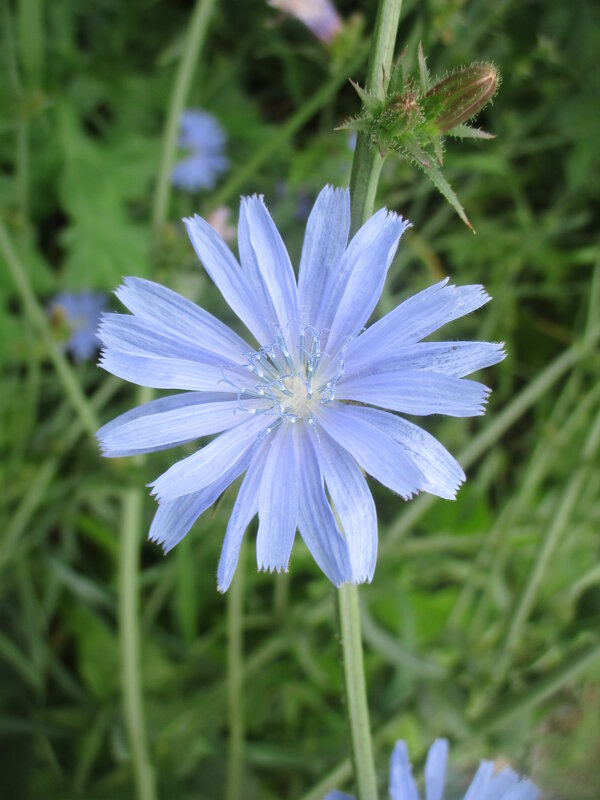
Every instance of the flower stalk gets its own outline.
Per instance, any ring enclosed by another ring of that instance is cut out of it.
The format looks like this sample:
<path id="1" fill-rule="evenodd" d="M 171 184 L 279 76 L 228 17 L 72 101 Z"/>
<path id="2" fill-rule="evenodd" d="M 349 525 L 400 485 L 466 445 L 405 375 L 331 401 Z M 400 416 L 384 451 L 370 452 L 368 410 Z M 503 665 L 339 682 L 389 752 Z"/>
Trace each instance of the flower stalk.
<path id="1" fill-rule="evenodd" d="M 377 800 L 377 784 L 370 728 L 361 636 L 358 588 L 355 584 L 344 584 L 337 591 L 337 611 L 343 683 L 358 800 Z M 378 182 L 384 158 L 371 146 L 369 134 L 359 129 L 350 180 L 351 210 L 350 237 L 357 231 L 373 213 Z M 386 95 L 386 76 L 390 75 L 398 26 L 401 12 L 402 0 L 380 0 L 378 8 L 372 47 L 367 71 L 366 90 L 381 99 Z"/>
<path id="2" fill-rule="evenodd" d="M 357 231 L 371 215 L 374 207 L 376 191 L 383 160 L 379 154 L 371 145 L 369 132 L 358 129 L 357 139 L 350 181 L 351 207 L 351 220 L 350 237 Z M 390 75 L 398 26 L 401 12 L 402 0 L 380 0 L 378 8 L 367 72 L 366 91 L 381 100 L 385 98 L 387 86 L 385 77 Z"/>
<path id="3" fill-rule="evenodd" d="M 377 785 L 370 728 L 362 648 L 358 587 L 354 584 L 343 584 L 336 593 L 338 622 L 344 694 L 352 749 L 352 756 L 358 800 L 377 800 Z"/>
<path id="4" fill-rule="evenodd" d="M 228 725 L 229 731 L 227 777 L 225 800 L 240 800 L 243 796 L 244 740 L 243 691 L 243 619 L 244 581 L 243 558 L 242 564 L 233 580 L 228 594 L 227 615 L 228 640 L 227 657 L 227 671 Z"/>

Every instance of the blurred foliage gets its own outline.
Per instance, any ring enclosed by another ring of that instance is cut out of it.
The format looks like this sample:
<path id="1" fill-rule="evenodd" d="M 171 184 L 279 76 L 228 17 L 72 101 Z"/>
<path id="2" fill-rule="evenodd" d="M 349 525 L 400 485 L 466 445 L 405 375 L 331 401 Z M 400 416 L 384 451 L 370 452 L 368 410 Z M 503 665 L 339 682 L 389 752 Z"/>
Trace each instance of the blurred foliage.
<path id="1" fill-rule="evenodd" d="M 380 518 L 380 556 L 374 582 L 361 591 L 372 721 L 383 788 L 391 743 L 402 735 L 418 756 L 437 735 L 453 740 L 453 784 L 458 792 L 480 757 L 500 756 L 536 778 L 549 800 L 591 800 L 598 797 L 600 567 L 598 449 L 600 274 L 597 223 L 600 212 L 600 9 L 593 3 L 438 0 L 406 0 L 398 37 L 411 70 L 420 40 L 435 75 L 475 60 L 494 61 L 504 77 L 501 92 L 477 123 L 498 135 L 492 143 L 449 143 L 444 166 L 478 233 L 473 237 L 429 182 L 406 163 L 385 163 L 377 202 L 400 211 L 414 223 L 395 260 L 379 312 L 447 273 L 458 283 L 484 283 L 495 301 L 451 328 L 457 338 L 505 339 L 509 358 L 485 376 L 495 390 L 485 419 L 427 421 L 427 425 L 466 466 L 469 480 L 454 503 L 422 497 L 406 504 L 373 485 Z M 93 2 L 22 0 L 0 8 L 0 216 L 42 310 L 58 290 L 112 290 L 123 275 L 153 276 L 229 321 L 231 315 L 196 263 L 178 218 L 227 204 L 235 217 L 239 192 L 262 192 L 297 264 L 307 210 L 324 182 L 347 183 L 352 155 L 346 134 L 332 129 L 359 110 L 346 67 L 372 31 L 376 2 L 337 5 L 349 27 L 329 49 L 294 19 L 283 19 L 262 0 L 217 5 L 186 106 L 212 110 L 226 129 L 231 170 L 212 195 L 172 194 L 168 223 L 157 240 L 149 226 L 166 114 L 192 8 L 187 2 L 97 0 Z M 3 264 L 0 286 L 1 436 L 3 473 L 0 537 L 0 716 L 2 795 L 20 800 L 49 798 L 115 800 L 134 796 L 134 760 L 124 721 L 120 662 L 128 643 L 119 623 L 120 531 L 124 488 L 147 484 L 176 456 L 156 453 L 143 464 L 103 460 L 78 419 L 47 355 L 47 345 Z M 139 628 L 147 739 L 160 797 L 178 800 L 221 797 L 227 769 L 226 599 L 216 593 L 215 570 L 233 491 L 229 492 L 168 558 L 146 543 L 141 554 Z M 297 541 L 288 576 L 257 575 L 251 547 L 246 548 L 244 611 L 245 798 L 313 798 L 313 788 L 347 755 L 331 588 Z M 137 403 L 135 389 L 84 363 L 73 367 L 102 422 Z M 288 136 L 280 132 L 329 81 L 341 87 Z M 143 527 L 149 526 L 154 503 L 145 499 Z M 363 83 L 364 60 L 349 76 Z"/>

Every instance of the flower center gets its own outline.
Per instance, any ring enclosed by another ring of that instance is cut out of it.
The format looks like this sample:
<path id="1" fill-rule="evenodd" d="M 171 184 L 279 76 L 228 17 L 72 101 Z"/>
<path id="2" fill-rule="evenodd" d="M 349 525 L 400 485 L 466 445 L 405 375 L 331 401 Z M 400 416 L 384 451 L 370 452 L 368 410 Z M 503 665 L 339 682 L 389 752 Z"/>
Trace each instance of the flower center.
<path id="1" fill-rule="evenodd" d="M 253 414 L 262 413 L 274 415 L 282 422 L 296 423 L 302 420 L 316 428 L 315 415 L 320 405 L 333 401 L 336 383 L 344 372 L 343 355 L 340 354 L 335 375 L 325 383 L 319 377 L 319 369 L 323 355 L 321 348 L 321 334 L 308 326 L 299 326 L 297 353 L 290 353 L 281 332 L 277 333 L 272 343 L 262 347 L 259 351 L 245 354 L 247 368 L 256 376 L 256 383 L 253 390 L 244 389 L 239 394 L 240 408 Z M 247 408 L 243 402 L 250 398 L 260 398 L 270 401 L 268 407 L 259 411 Z"/>
<path id="2" fill-rule="evenodd" d="M 310 382 L 302 378 L 298 373 L 281 379 L 284 389 L 284 403 L 289 409 L 292 414 L 302 418 L 307 418 L 311 412 L 311 408 L 313 404 L 312 389 Z"/>

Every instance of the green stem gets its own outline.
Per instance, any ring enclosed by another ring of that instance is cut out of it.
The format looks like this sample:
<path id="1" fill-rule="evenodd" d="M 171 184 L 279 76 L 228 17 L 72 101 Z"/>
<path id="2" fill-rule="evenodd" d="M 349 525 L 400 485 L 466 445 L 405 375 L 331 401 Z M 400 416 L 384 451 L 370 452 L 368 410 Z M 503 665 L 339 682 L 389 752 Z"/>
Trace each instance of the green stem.
<path id="1" fill-rule="evenodd" d="M 365 87 L 367 91 L 383 99 L 391 72 L 394 49 L 401 10 L 402 0 L 380 0 L 373 36 Z M 350 236 L 354 234 L 367 220 L 372 215 L 379 176 L 383 163 L 383 159 L 369 141 L 367 134 L 360 132 L 357 137 L 356 147 L 350 181 L 350 191 L 352 204 Z"/>
<path id="2" fill-rule="evenodd" d="M 243 607 L 244 589 L 243 550 L 240 555 L 238 568 L 227 595 L 228 649 L 228 663 L 227 682 L 229 745 L 226 789 L 225 796 L 226 800 L 241 800 L 243 792 L 244 736 L 243 703 Z"/>
<path id="3" fill-rule="evenodd" d="M 126 492 L 124 507 L 121 552 L 121 616 L 123 623 L 121 627 L 121 641 L 123 656 L 123 693 L 128 730 L 132 751 L 139 800 L 152 800 L 156 795 L 151 767 L 147 751 L 143 713 L 143 698 L 139 675 L 139 647 L 137 605 L 137 596 L 139 576 L 139 532 L 141 525 L 143 497 L 141 490 Z M 171 94 L 163 141 L 161 160 L 154 198 L 152 225 L 155 238 L 159 237 L 166 219 L 170 193 L 170 174 L 175 155 L 178 129 L 181 115 L 188 95 L 197 59 L 203 43 L 215 0 L 198 0 L 193 13 L 183 53 Z M 152 390 L 140 389 L 138 402 L 145 403 L 152 398 Z"/>
<path id="4" fill-rule="evenodd" d="M 45 346 L 66 394 L 79 416 L 86 431 L 93 437 L 99 425 L 96 415 L 89 401 L 86 397 L 75 373 L 64 355 L 53 340 L 52 334 L 46 314 L 38 302 L 32 289 L 26 272 L 13 246 L 2 220 L 0 218 L 0 251 L 3 255 L 24 307 L 26 313 Z"/>
<path id="5" fill-rule="evenodd" d="M 143 494 L 140 490 L 133 490 L 125 495 L 120 561 L 121 573 L 121 645 L 123 656 L 123 692 L 128 732 L 131 746 L 138 795 L 141 800 L 154 800 L 156 793 L 146 744 L 143 714 L 143 698 L 139 673 L 139 646 L 137 604 L 139 576 L 139 535 L 142 520 Z M 175 155 L 177 136 L 180 119 L 189 91 L 197 58 L 203 44 L 215 0 L 198 0 L 191 18 L 184 49 L 171 94 L 164 136 L 162 153 L 154 199 L 152 225 L 155 238 L 159 237 L 166 219 L 170 192 L 170 174 Z M 139 404 L 147 403 L 152 397 L 152 389 L 142 388 L 138 393 Z"/>
<path id="6" fill-rule="evenodd" d="M 146 745 L 139 658 L 138 600 L 139 552 L 139 543 L 142 496 L 138 489 L 124 491 L 123 500 L 122 528 L 120 539 L 119 620 L 121 651 L 121 672 L 125 721 L 131 748 L 138 797 L 142 800 L 155 800 L 156 795 L 153 774 Z"/>
<path id="7" fill-rule="evenodd" d="M 353 584 L 344 584 L 337 591 L 337 606 L 344 693 L 351 741 L 353 765 L 358 796 L 358 800 L 377 800 L 377 786 L 372 747 L 363 660 L 358 593 L 358 587 Z"/>
<path id="8" fill-rule="evenodd" d="M 360 615 L 357 586 L 351 584 L 341 586 L 337 592 L 338 618 L 343 679 L 355 777 L 359 800 L 377 800 L 377 786 L 369 721 L 360 627 Z M 383 161 L 362 132 L 358 137 L 353 162 L 350 183 L 351 211 L 351 236 L 355 233 L 373 213 L 377 186 Z M 386 88 L 386 81 L 390 74 L 402 0 L 380 0 L 378 7 L 367 72 L 366 89 L 382 97 Z"/>
<path id="9" fill-rule="evenodd" d="M 164 135 L 160 166 L 153 206 L 152 225 L 155 236 L 159 236 L 166 220 L 170 193 L 170 176 L 175 157 L 180 120 L 189 92 L 197 59 L 204 42 L 215 0 L 198 0 L 191 18 L 183 55 L 181 59 L 170 100 Z"/>

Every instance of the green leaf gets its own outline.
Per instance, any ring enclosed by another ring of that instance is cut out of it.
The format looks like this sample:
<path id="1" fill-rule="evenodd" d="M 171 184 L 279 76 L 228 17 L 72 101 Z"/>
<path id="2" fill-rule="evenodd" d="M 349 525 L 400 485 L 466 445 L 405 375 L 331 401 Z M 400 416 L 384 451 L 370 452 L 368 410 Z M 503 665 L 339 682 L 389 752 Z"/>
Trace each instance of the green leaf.
<path id="1" fill-rule="evenodd" d="M 79 601 L 65 617 L 66 626 L 70 629 L 77 647 L 77 657 L 79 673 L 93 696 L 105 699 L 116 694 L 119 684 L 119 661 L 118 640 L 114 632 L 107 624 L 101 616 Z"/>
<path id="2" fill-rule="evenodd" d="M 69 224 L 61 235 L 61 242 L 66 250 L 65 267 L 65 284 L 70 288 L 96 288 L 111 289 L 127 274 L 146 276 L 150 261 L 149 247 L 150 243 L 146 223 L 134 214 L 134 209 L 148 206 L 147 197 L 156 168 L 157 144 L 134 134 L 111 141 L 106 141 L 84 134 L 73 111 L 64 105 L 58 112 L 59 133 L 63 154 L 63 167 L 59 182 L 61 204 L 69 219 Z"/>

